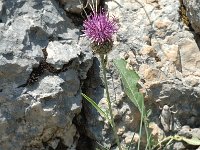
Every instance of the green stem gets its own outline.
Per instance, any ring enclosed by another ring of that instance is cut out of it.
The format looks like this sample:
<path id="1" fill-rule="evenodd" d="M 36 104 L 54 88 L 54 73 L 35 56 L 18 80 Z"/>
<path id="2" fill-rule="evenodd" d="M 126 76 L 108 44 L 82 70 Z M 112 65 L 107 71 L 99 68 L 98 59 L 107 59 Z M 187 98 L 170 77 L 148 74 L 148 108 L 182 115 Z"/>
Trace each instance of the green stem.
<path id="1" fill-rule="evenodd" d="M 112 124 L 111 124 L 114 134 L 115 139 L 118 146 L 119 150 L 122 150 L 119 140 L 119 138 L 117 134 L 116 126 L 115 126 L 113 114 L 111 106 L 111 102 L 108 89 L 108 85 L 106 75 L 106 65 L 104 61 L 104 55 L 102 54 L 100 54 L 101 64 L 102 64 L 103 76 L 105 87 L 106 91 L 107 99 L 109 109 L 110 117 L 111 115 L 111 120 Z"/>
<path id="2" fill-rule="evenodd" d="M 140 126 L 139 131 L 139 139 L 137 147 L 137 150 L 140 150 L 140 145 L 142 132 L 143 118 L 143 111 L 142 109 L 141 114 Z"/>
<path id="3" fill-rule="evenodd" d="M 151 146 L 150 141 L 151 143 L 150 139 L 151 141 L 151 136 L 149 135 L 148 126 L 149 128 L 147 120 L 145 120 L 147 118 L 144 118 L 144 122 L 145 130 L 146 134 L 147 144 L 145 150 L 147 150 L 149 147 L 149 150 L 151 150 Z"/>
<path id="4" fill-rule="evenodd" d="M 163 143 L 166 143 L 164 142 L 170 141 L 170 143 L 172 139 L 173 141 L 173 136 L 169 136 L 165 138 L 161 141 L 155 145 L 154 146 L 152 149 L 153 149 L 153 150 L 159 146 L 161 147 Z"/>

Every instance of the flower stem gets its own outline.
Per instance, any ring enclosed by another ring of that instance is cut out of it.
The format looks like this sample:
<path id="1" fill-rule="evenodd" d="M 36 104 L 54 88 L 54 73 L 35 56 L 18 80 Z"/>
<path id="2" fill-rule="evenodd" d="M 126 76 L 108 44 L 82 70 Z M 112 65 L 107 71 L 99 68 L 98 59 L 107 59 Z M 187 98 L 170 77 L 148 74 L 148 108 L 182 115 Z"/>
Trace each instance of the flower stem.
<path id="1" fill-rule="evenodd" d="M 114 119 L 112 110 L 111 106 L 111 102 L 108 89 L 108 85 L 106 75 L 106 65 L 104 59 L 104 54 L 100 54 L 100 58 L 102 66 L 103 73 L 103 77 L 105 86 L 107 99 L 109 110 L 109 111 L 111 118 L 111 123 L 113 124 L 111 124 L 114 134 L 115 139 L 118 147 L 120 149 L 118 150 L 122 150 L 119 140 L 119 138 L 117 134 L 116 126 L 114 122 Z"/>
<path id="2" fill-rule="evenodd" d="M 141 111 L 141 118 L 140 122 L 139 135 L 139 142 L 138 140 L 137 150 L 140 150 L 140 146 L 142 133 L 143 119 L 143 111 Z"/>

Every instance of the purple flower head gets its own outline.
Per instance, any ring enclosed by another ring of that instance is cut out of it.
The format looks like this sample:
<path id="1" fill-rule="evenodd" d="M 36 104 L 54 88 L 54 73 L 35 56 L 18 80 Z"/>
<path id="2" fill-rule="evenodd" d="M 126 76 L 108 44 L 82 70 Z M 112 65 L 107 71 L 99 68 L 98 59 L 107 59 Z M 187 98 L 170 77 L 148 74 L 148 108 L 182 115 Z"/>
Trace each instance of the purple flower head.
<path id="1" fill-rule="evenodd" d="M 101 13 L 98 13 L 94 11 L 92 12 L 94 13 L 90 14 L 84 22 L 83 25 L 85 29 L 83 31 L 88 38 L 92 40 L 92 42 L 97 42 L 95 43 L 101 44 L 105 42 L 106 41 L 111 41 L 112 39 L 113 34 L 117 31 L 117 27 L 116 22 L 114 18 L 110 19 L 108 13 L 106 13 L 103 9 L 99 12 Z"/>

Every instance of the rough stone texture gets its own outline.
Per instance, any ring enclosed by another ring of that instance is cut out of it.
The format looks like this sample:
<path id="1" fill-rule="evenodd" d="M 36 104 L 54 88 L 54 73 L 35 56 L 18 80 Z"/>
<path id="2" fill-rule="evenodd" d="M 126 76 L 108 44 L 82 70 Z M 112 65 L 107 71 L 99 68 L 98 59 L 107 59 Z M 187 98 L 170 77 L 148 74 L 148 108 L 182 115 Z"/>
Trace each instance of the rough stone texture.
<path id="1" fill-rule="evenodd" d="M 47 59 L 46 61 L 51 64 L 54 64 L 54 66 L 56 69 L 60 69 L 64 66 L 63 65 L 70 61 L 69 59 L 76 58 L 79 54 L 80 56 L 80 48 L 77 48 L 75 51 L 74 48 L 71 44 L 73 42 L 71 42 L 67 44 L 66 42 L 62 43 L 58 41 L 52 41 L 54 42 L 49 42 L 48 46 L 46 50 L 48 54 Z M 68 54 L 67 55 L 67 58 L 66 55 L 62 55 L 64 54 Z"/>
<path id="2" fill-rule="evenodd" d="M 75 149 L 79 138 L 79 132 L 94 141 L 94 148 L 99 146 L 97 142 L 108 148 L 116 149 L 111 127 L 86 100 L 82 101 L 81 90 L 97 102 L 104 110 L 108 108 L 105 97 L 105 93 L 98 56 L 92 61 L 92 54 L 87 40 L 83 37 L 79 37 L 80 32 L 66 15 L 65 11 L 80 14 L 83 6 L 72 0 L 49 0 L 37 0 L 33 1 L 25 0 L 19 1 L 15 0 L 9 1 L 4 0 L 0 2 L 0 114 L 0 149 L 6 150 L 39 149 L 55 149 L 62 145 L 64 149 Z M 178 111 L 173 116 L 173 127 L 169 132 L 181 134 L 188 133 L 199 137 L 200 115 L 200 85 L 199 44 L 197 36 L 182 23 L 178 12 L 180 4 L 178 0 L 115 0 L 105 1 L 105 8 L 109 10 L 110 16 L 114 15 L 117 19 L 119 24 L 119 30 L 114 40 L 114 47 L 112 52 L 108 55 L 107 74 L 111 96 L 114 116 L 117 126 L 117 130 L 122 146 L 126 147 L 131 141 L 133 135 L 135 144 L 138 140 L 138 130 L 140 119 L 140 115 L 136 107 L 132 104 L 123 91 L 120 78 L 111 60 L 121 57 L 126 59 L 128 63 L 127 67 L 135 69 L 141 78 L 140 85 L 145 98 L 146 109 L 153 109 L 150 117 L 152 132 L 156 139 L 161 139 L 169 133 L 164 131 L 159 118 L 161 111 L 159 107 L 174 105 L 173 111 Z M 184 1 L 191 18 L 196 18 L 191 23 L 199 21 L 195 14 L 199 14 L 199 8 L 191 7 L 196 1 Z M 77 128 L 72 121 L 82 110 L 85 120 L 81 128 Z M 189 148 L 183 142 L 177 142 L 171 146 L 175 149 Z M 34 72 L 36 82 L 24 85 Z M 185 125 L 191 126 L 191 131 L 184 129 Z M 145 146 L 145 134 L 142 141 Z M 197 33 L 198 27 L 193 26 Z M 45 64 L 42 70 L 41 64 Z"/>
<path id="3" fill-rule="evenodd" d="M 200 6 L 200 1 L 196 0 L 183 0 L 183 4 L 185 5 L 187 11 L 186 12 L 187 15 L 189 19 L 192 26 L 196 33 L 200 33 L 200 11 L 199 4 Z"/>
<path id="4" fill-rule="evenodd" d="M 89 9 L 95 8 L 97 5 L 97 8 L 100 3 L 100 0 L 59 0 L 60 4 L 64 6 L 64 10 L 66 10 L 68 12 L 76 14 L 80 14 L 83 10 L 84 9 L 88 8 Z"/>
<path id="5" fill-rule="evenodd" d="M 83 2 L 82 1 L 74 0 L 60 0 L 61 5 L 63 5 L 65 10 L 68 12 L 79 14 L 80 14 L 80 13 L 83 9 Z"/>
<path id="6" fill-rule="evenodd" d="M 86 51 L 78 45 L 79 30 L 74 27 L 71 20 L 66 15 L 64 11 L 55 0 L 34 1 L 24 0 L 19 1 L 13 0 L 11 1 L 1 1 L 0 4 L 0 56 L 0 141 L 0 150 L 7 150 L 37 149 L 41 150 L 50 147 L 55 149 L 61 144 L 70 149 L 75 149 L 79 135 L 75 126 L 72 122 L 75 115 L 80 113 L 82 106 L 82 101 L 80 85 L 82 80 L 86 78 L 86 74 L 92 63 L 92 57 L 91 53 Z M 48 69 L 44 68 L 44 72 L 37 68 L 45 58 L 42 49 L 46 47 L 47 57 L 46 61 L 58 70 L 65 66 L 69 66 L 64 70 L 55 74 L 50 73 Z M 24 85 L 30 76 L 35 67 L 39 76 L 36 82 L 26 86 Z M 69 61 L 73 62 L 68 65 Z"/>

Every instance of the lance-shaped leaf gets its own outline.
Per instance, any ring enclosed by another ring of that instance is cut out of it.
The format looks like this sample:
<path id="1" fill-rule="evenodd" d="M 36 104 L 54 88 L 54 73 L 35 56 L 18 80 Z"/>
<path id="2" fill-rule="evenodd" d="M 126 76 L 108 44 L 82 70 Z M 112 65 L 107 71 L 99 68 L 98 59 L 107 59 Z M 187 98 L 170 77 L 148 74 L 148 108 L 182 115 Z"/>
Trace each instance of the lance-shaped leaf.
<path id="1" fill-rule="evenodd" d="M 183 137 L 183 141 L 184 141 L 189 144 L 192 145 L 194 145 L 199 146 L 200 144 L 200 139 L 196 137 L 192 137 L 191 139 Z"/>
<path id="2" fill-rule="evenodd" d="M 102 116 L 110 122 L 112 126 L 112 123 L 108 116 L 108 114 L 103 111 L 98 105 L 96 102 L 86 95 L 82 93 L 80 94 L 95 108 L 101 115 Z"/>
<path id="3" fill-rule="evenodd" d="M 125 92 L 130 99 L 139 110 L 141 114 L 141 115 L 145 116 L 144 107 L 144 100 L 143 95 L 139 92 L 137 87 L 137 83 L 139 79 L 139 77 L 135 71 L 134 70 L 130 70 L 126 68 L 126 66 L 127 62 L 125 60 L 121 59 L 116 59 L 118 60 L 114 60 L 114 63 L 118 70 L 121 76 L 122 84 L 123 82 Z"/>

